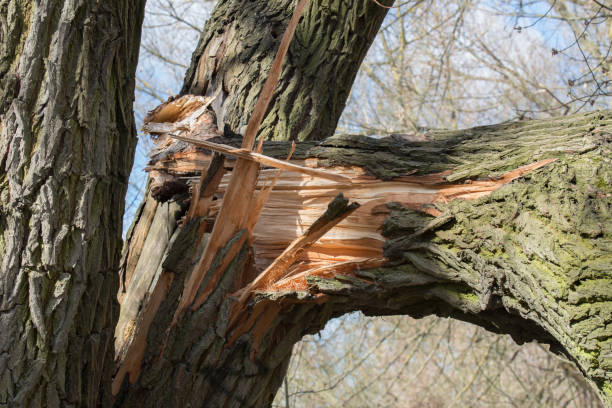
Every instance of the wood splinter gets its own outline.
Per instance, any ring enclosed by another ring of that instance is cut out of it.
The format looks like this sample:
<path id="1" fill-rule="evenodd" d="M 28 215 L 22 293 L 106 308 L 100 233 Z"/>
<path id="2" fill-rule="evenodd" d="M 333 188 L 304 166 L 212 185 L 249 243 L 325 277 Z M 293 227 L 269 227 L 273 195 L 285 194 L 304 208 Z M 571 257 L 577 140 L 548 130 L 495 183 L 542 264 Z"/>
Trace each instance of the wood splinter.
<path id="1" fill-rule="evenodd" d="M 235 156 L 239 158 L 256 162 L 267 166 L 309 175 L 313 177 L 317 177 L 346 184 L 352 184 L 351 179 L 345 176 L 316 169 L 301 166 L 285 161 L 277 159 L 255 152 L 242 148 L 235 148 L 231 146 L 212 142 L 195 138 L 169 133 L 167 136 L 218 152 Z"/>
<path id="2" fill-rule="evenodd" d="M 240 297 L 237 304 L 232 308 L 232 315 L 228 327 L 232 327 L 237 320 L 240 313 L 244 309 L 251 294 L 270 285 L 279 279 L 288 278 L 287 271 L 299 257 L 302 251 L 312 245 L 330 230 L 361 206 L 355 202 L 349 204 L 349 200 L 344 197 L 342 193 L 339 193 L 328 206 L 327 210 L 316 220 L 306 232 L 291 243 L 275 260 L 248 285 L 240 291 Z"/>
<path id="3" fill-rule="evenodd" d="M 249 205 L 250 201 L 243 198 L 252 196 L 256 188 L 260 163 L 267 164 L 273 167 L 286 168 L 287 163 L 261 155 L 252 151 L 256 135 L 278 82 L 283 62 L 305 6 L 308 0 L 300 0 L 284 33 L 269 74 L 249 121 L 242 143 L 242 149 L 235 149 L 230 147 L 230 151 L 223 152 L 215 143 L 208 148 L 218 147 L 216 151 L 237 155 L 238 159 L 233 171 L 224 199 L 224 204 L 221 208 L 203 255 L 192 273 L 185 282 L 183 292 L 171 323 L 170 327 L 175 326 L 183 311 L 194 303 L 204 302 L 205 296 L 195 299 L 206 274 L 207 274 L 218 251 L 226 245 L 232 237 L 242 230 L 249 221 L 249 215 L 252 211 Z M 202 140 L 189 138 L 188 142 L 202 144 Z M 204 289 L 204 293 L 209 293 L 210 287 Z M 180 136 L 167 133 L 176 139 Z M 213 278 L 218 278 L 219 274 L 215 274 Z"/>
<path id="4" fill-rule="evenodd" d="M 260 289 L 269 285 L 278 279 L 286 278 L 285 274 L 287 270 L 299 257 L 301 252 L 317 241 L 326 233 L 352 213 L 360 206 L 357 202 L 350 203 L 340 192 L 329 205 L 327 210 L 321 217 L 317 219 L 305 233 L 290 244 L 281 255 L 252 282 L 241 295 L 240 302 L 244 302 L 252 291 Z"/>

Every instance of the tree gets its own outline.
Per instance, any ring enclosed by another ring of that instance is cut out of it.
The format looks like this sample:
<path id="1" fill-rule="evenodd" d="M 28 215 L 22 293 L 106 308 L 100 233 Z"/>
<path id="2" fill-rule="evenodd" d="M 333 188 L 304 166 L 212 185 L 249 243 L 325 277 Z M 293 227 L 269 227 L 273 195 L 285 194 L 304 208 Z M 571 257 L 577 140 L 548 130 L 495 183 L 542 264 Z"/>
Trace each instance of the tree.
<path id="1" fill-rule="evenodd" d="M 320 180 L 283 172 L 276 191 L 263 212 L 251 242 L 248 224 L 238 222 L 226 241 L 208 234 L 207 204 L 213 216 L 221 201 L 250 215 L 244 194 L 257 180 L 257 164 L 239 159 L 232 171 L 245 189 L 229 188 L 221 175 L 232 163 L 214 155 L 205 177 L 197 177 L 210 153 L 160 135 L 161 147 L 151 167 L 158 173 L 132 227 L 122 262 L 124 291 L 118 327 L 118 374 L 114 380 L 115 405 L 238 406 L 269 404 L 283 376 L 293 344 L 305 333 L 316 331 L 331 317 L 356 309 L 372 314 L 447 315 L 474 322 L 494 331 L 510 333 L 519 341 L 535 339 L 570 357 L 608 403 L 610 399 L 607 313 L 610 223 L 609 111 L 575 117 L 506 124 L 463 131 L 404 134 L 381 140 L 349 136 L 299 144 L 293 158 L 325 169 L 319 176 L 336 179 L 324 188 Z M 26 142 L 22 155 L 51 173 L 50 164 L 76 148 L 52 149 L 40 159 L 27 149 L 47 149 L 32 135 L 54 126 L 19 126 L 23 117 L 2 109 L 2 204 L 3 296 L 8 298 L 2 333 L 26 332 L 15 345 L 3 339 L 2 354 L 13 359 L 2 380 L 5 401 L 40 406 L 40 399 L 84 405 L 110 404 L 109 369 L 108 331 L 114 326 L 112 295 L 119 278 L 112 273 L 117 261 L 119 216 L 112 206 L 91 205 L 91 217 L 68 209 L 64 214 L 93 222 L 108 217 L 109 223 L 94 224 L 107 240 L 88 236 L 61 245 L 72 229 L 53 227 L 50 198 L 28 206 L 29 189 L 15 189 L 25 180 L 40 188 L 40 176 L 28 178 L 32 165 L 19 166 L 12 159 L 17 134 Z M 357 2 L 314 2 L 308 7 L 289 52 L 275 97 L 259 133 L 267 139 L 319 140 L 332 134 L 358 67 L 386 11 L 366 0 Z M 188 129 L 202 138 L 214 136 L 231 145 L 243 130 L 267 73 L 279 39 L 294 7 L 290 1 L 249 2 L 227 1 L 218 5 L 202 36 L 182 93 L 209 96 L 213 108 L 199 116 L 197 126 Z M 118 160 L 133 149 L 131 114 L 116 113 L 129 100 L 114 93 L 133 91 L 133 72 L 120 72 L 136 63 L 131 52 L 143 6 L 116 3 L 110 11 L 122 33 L 103 36 L 118 48 L 115 65 L 111 47 L 95 48 L 102 55 L 87 60 L 98 75 L 78 75 L 71 85 L 89 78 L 127 78 L 123 86 L 98 87 L 86 95 L 99 103 L 76 104 L 77 111 L 93 106 L 107 109 L 100 132 L 110 135 L 116 149 L 88 150 L 98 159 Z M 299 221 L 300 193 L 314 191 L 303 217 L 306 229 L 332 204 L 306 235 L 307 239 L 348 215 L 344 227 L 349 236 L 326 235 L 327 240 L 310 246 L 292 269 L 287 254 L 275 272 L 293 273 L 244 290 L 259 272 L 256 268 L 277 257 L 293 238 L 282 229 Z M 15 21 L 38 22 L 33 15 L 89 28 L 102 9 L 81 5 L 73 15 L 66 4 L 64 20 L 45 15 L 39 5 L 31 9 L 10 3 Z M 10 45 L 2 89 L 14 106 L 22 102 L 23 78 L 13 74 L 15 57 L 23 50 L 36 50 L 25 39 L 37 26 L 23 23 L 23 48 Z M 151 116 L 152 122 L 173 122 L 189 112 L 177 108 L 202 108 L 203 99 L 189 96 L 167 104 Z M 100 191 L 120 207 L 126 178 L 120 163 L 93 172 L 115 188 Z M 198 283 L 197 263 L 209 240 L 221 250 Z M 280 141 L 263 147 L 268 156 L 285 156 L 290 146 Z M 95 275 L 87 261 L 96 248 L 107 256 Z M 54 267 L 57 258 L 82 266 L 65 272 Z M 363 203 L 360 209 L 335 196 L 337 189 Z M 74 93 L 60 94 L 51 99 L 64 109 Z M 90 34 L 60 24 L 57 34 Z M 186 194 L 185 178 L 196 179 L 193 198 Z M 97 162 L 94 157 L 78 160 L 68 157 L 73 167 Z M 22 218 L 40 210 L 40 225 Z M 100 94 L 118 99 L 120 104 L 100 103 Z M 191 308 L 184 281 L 199 305 Z M 49 333 L 57 333 L 69 342 L 49 341 Z M 329 256 L 345 257 L 343 264 L 330 263 Z M 275 175 L 269 170 L 260 170 L 260 180 Z M 51 74 L 33 78 L 54 84 Z M 341 175 L 346 173 L 359 183 L 349 184 Z M 43 37 L 40 47 L 58 44 Z M 57 73 L 57 64 L 48 63 L 44 68 Z M 363 194 L 381 193 L 376 202 Z M 82 186 L 77 177 L 68 177 L 74 186 Z M 374 233 L 382 225 L 385 238 Z M 31 118 L 41 111 L 30 106 Z M 178 224 L 190 204 L 192 211 Z M 107 27 L 94 25 L 102 35 Z M 16 243 L 33 247 L 22 251 Z M 219 186 L 218 201 L 211 201 Z"/>
<path id="2" fill-rule="evenodd" d="M 121 247 L 121 214 L 136 141 L 132 109 L 135 73 L 144 1 L 34 1 L 9 0 L 0 2 L 0 200 L 0 294 L 1 298 L 0 375 L 0 403 L 4 406 L 85 406 L 110 405 L 110 387 L 113 365 L 113 331 L 119 312 L 115 297 L 118 286 L 116 273 Z"/>
<path id="3" fill-rule="evenodd" d="M 563 21 L 555 20 L 555 28 L 545 20 L 535 24 L 541 16 L 523 17 L 519 5 L 498 9 L 499 3 L 471 1 L 449 2 L 426 1 L 413 3 L 404 2 L 389 11 L 363 63 L 335 133 L 368 132 L 383 134 L 422 127 L 455 129 L 516 119 L 519 115 L 531 118 L 548 117 L 553 112 L 584 109 L 584 104 L 568 95 L 568 79 L 574 79 L 578 67 L 588 68 L 576 55 L 575 38 Z M 555 356 L 536 343 L 519 346 L 508 336 L 495 334 L 458 320 L 436 318 L 413 319 L 408 316 L 370 317 L 355 311 L 327 324 L 325 331 L 305 337 L 294 346 L 290 367 L 272 406 L 395 406 L 401 401 L 411 401 L 410 406 L 419 407 L 439 401 L 442 405 L 485 407 L 498 405 L 527 406 L 531 403 L 547 406 L 585 407 L 598 406 L 598 398 L 573 365 Z M 213 5 L 182 0 L 157 0 L 147 2 L 137 82 L 137 123 L 151 109 L 178 91 L 201 30 L 200 22 L 208 19 Z M 147 161 L 138 159 L 130 179 L 143 187 L 128 192 L 128 203 L 136 203 L 123 219 L 129 224 L 142 197 L 147 173 L 143 171 Z M 585 32 L 581 41 L 605 40 L 609 36 L 580 23 Z M 578 21 L 579 16 L 591 17 L 597 10 L 574 11 L 569 22 Z M 150 151 L 150 138 L 142 137 L 136 154 Z M 165 39 L 178 32 L 182 41 L 169 43 Z M 605 98 L 599 98 L 589 109 L 605 106 Z M 551 47 L 566 51 L 552 56 Z M 528 26 L 518 32 L 517 25 Z M 599 65 L 591 58 L 592 67 Z"/>

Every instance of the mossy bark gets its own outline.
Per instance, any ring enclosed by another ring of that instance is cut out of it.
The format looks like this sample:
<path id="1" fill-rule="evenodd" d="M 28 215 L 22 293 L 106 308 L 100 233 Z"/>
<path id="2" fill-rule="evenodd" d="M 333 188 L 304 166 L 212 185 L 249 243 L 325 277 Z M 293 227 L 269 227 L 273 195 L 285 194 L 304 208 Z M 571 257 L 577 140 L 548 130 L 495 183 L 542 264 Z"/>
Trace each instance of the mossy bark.
<path id="1" fill-rule="evenodd" d="M 512 123 L 453 132 L 429 132 L 423 135 L 397 135 L 383 139 L 343 136 L 298 145 L 294 158 L 317 158 L 322 166 L 357 165 L 382 181 L 408 174 L 420 177 L 443 172 L 445 183 L 468 184 L 478 180 L 496 180 L 501 174 L 543 159 L 557 160 L 477 200 L 436 202 L 437 218 L 389 202 L 389 216 L 381 228 L 387 239 L 384 253 L 388 260 L 387 266 L 329 278 L 309 277 L 307 291 L 258 292 L 239 324 L 228 325 L 236 298 L 230 296 L 254 278 L 252 254 L 245 243 L 223 274 L 215 290 L 202 305 L 185 313 L 175 326 L 171 324 L 185 282 L 206 246 L 207 233 L 198 243 L 198 232 L 206 221 L 199 218 L 179 227 L 176 222 L 186 210 L 188 197 L 176 196 L 171 204 L 157 204 L 148 196 L 139 212 L 125 252 L 127 285 L 136 279 L 143 288 L 142 310 L 149 310 L 151 297 L 156 299 L 154 318 L 147 327 L 143 359 L 129 371 L 130 381 L 121 381 L 115 406 L 269 406 L 282 380 L 293 346 L 304 334 L 316 332 L 331 318 L 356 309 L 370 315 L 405 314 L 417 317 L 433 314 L 471 321 L 495 332 L 511 334 L 518 342 L 537 340 L 573 360 L 608 405 L 612 404 L 610 360 L 610 283 L 612 168 L 610 161 L 612 113 L 602 112 L 550 120 Z M 332 135 L 350 84 L 385 10 L 366 0 L 355 2 L 313 2 L 298 29 L 274 102 L 259 133 L 269 140 L 319 140 Z M 220 3 L 207 26 L 188 73 L 183 93 L 219 94 L 213 105 L 220 128 L 228 139 L 242 133 L 269 66 L 294 2 L 228 2 Z M 203 289 L 232 245 L 242 239 L 243 230 L 220 252 L 203 284 Z M 290 146 L 281 142 L 269 142 L 263 153 L 284 158 Z M 146 250 L 146 240 L 163 231 L 162 247 Z M 153 259 L 156 263 L 134 277 L 132 269 Z M 119 363 L 131 349 L 120 342 Z M 132 326 L 117 336 L 133 337 Z"/>
<path id="2" fill-rule="evenodd" d="M 246 246 L 226 272 L 214 295 L 201 307 L 188 313 L 169 335 L 166 331 L 183 285 L 170 289 L 148 336 L 148 353 L 156 357 L 144 360 L 141 376 L 126 394 L 178 406 L 186 404 L 205 406 L 213 401 L 230 406 L 264 406 L 269 403 L 282 378 L 293 344 L 305 334 L 319 330 L 330 318 L 357 309 L 369 315 L 406 314 L 417 317 L 433 314 L 474 322 L 494 332 L 510 334 L 518 343 L 535 340 L 550 345 L 553 351 L 567 356 L 596 388 L 605 403 L 610 405 L 611 360 L 612 250 L 612 111 L 541 121 L 529 121 L 448 132 L 429 132 L 416 143 L 401 135 L 380 139 L 357 136 L 337 136 L 318 143 L 303 143 L 296 153 L 298 158 L 315 157 L 328 166 L 356 164 L 382 180 L 407 172 L 415 176 L 444 172 L 446 180 L 468 185 L 479 180 L 494 180 L 502 173 L 545 158 L 556 160 L 502 187 L 482 199 L 467 201 L 436 202 L 435 207 L 441 214 L 435 217 L 389 202 L 390 213 L 381 227 L 387 241 L 384 251 L 388 266 L 328 278 L 310 277 L 307 291 L 260 292 L 249 305 L 247 323 L 239 329 L 227 326 L 228 311 L 237 299 L 226 296 L 241 288 L 241 263 L 250 263 Z M 201 220 L 176 228 L 158 272 L 172 274 L 176 282 L 182 282 L 204 249 L 194 245 Z M 264 154 L 283 157 L 290 146 L 286 143 L 265 143 Z M 195 387 L 193 393 L 164 394 L 164 390 L 179 382 Z M 158 354 L 166 340 L 164 353 Z"/>
<path id="3" fill-rule="evenodd" d="M 113 369 L 113 332 L 118 313 L 116 298 L 125 192 L 137 140 L 132 111 L 135 72 L 145 1 L 44 1 L 0 0 L 0 407 L 20 407 L 99 406 L 111 403 L 110 382 Z"/>

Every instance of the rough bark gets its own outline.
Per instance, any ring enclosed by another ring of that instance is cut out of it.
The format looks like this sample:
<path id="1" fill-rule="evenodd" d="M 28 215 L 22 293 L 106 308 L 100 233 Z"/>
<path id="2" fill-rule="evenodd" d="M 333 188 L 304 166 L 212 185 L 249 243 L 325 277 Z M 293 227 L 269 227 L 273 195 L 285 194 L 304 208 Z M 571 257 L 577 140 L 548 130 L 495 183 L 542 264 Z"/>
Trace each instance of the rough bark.
<path id="1" fill-rule="evenodd" d="M 276 93 L 259 133 L 267 140 L 320 140 L 333 134 L 361 62 L 387 11 L 370 1 L 313 0 L 307 7 L 291 44 Z M 218 95 L 212 105 L 217 115 L 218 127 L 226 135 L 243 135 L 252 109 L 259 95 L 283 33 L 297 2 L 293 0 L 247 1 L 232 0 L 220 2 L 207 22 L 187 73 L 181 94 L 192 94 L 209 96 Z"/>
<path id="2" fill-rule="evenodd" d="M 186 380 L 177 394 L 167 392 L 183 370 L 183 364 L 176 365 L 177 371 L 167 371 L 167 355 L 184 353 L 202 339 L 202 330 L 207 330 L 230 286 L 234 288 L 236 281 L 248 282 L 249 276 L 224 276 L 219 283 L 219 289 L 212 294 L 213 304 L 205 308 L 211 316 L 201 320 L 185 317 L 169 334 L 165 332 L 175 311 L 186 273 L 180 275 L 176 262 L 183 263 L 185 273 L 198 258 L 190 255 L 187 249 L 175 253 L 171 248 L 185 247 L 197 229 L 191 222 L 188 234 L 178 232 L 175 221 L 185 210 L 185 203 L 158 204 L 148 196 L 130 233 L 132 245 L 124 253 L 126 292 L 121 294 L 124 304 L 117 331 L 117 342 L 119 369 L 115 384 L 119 393 L 117 405 L 129 406 L 137 401 L 147 404 L 163 404 L 173 399 L 178 406 L 189 401 L 193 404 L 214 406 L 222 404 L 204 390 L 193 388 L 193 379 Z M 277 90 L 259 133 L 267 139 L 322 139 L 333 133 L 359 66 L 387 10 L 368 0 L 352 1 L 312 1 L 306 10 L 290 47 Z M 251 111 L 259 94 L 283 32 L 296 2 L 287 0 L 262 2 L 230 1 L 219 3 L 207 25 L 187 75 L 183 93 L 203 95 L 214 99 L 212 105 L 218 127 L 227 136 L 238 135 L 244 132 Z M 254 376 L 236 397 L 234 404 L 251 394 L 253 404 L 263 404 L 271 398 L 287 362 L 287 356 L 283 356 L 280 363 L 273 363 L 265 376 Z M 239 245 L 226 250 L 240 253 L 229 267 L 237 275 L 242 275 L 240 265 L 246 253 Z M 149 363 L 158 362 L 162 371 L 140 371 L 142 354 Z M 183 347 L 184 335 L 175 332 L 184 330 L 186 321 L 194 321 Z M 129 387 L 122 380 L 126 373 L 139 384 Z M 155 347 L 165 343 L 163 357 Z M 178 153 L 185 145 L 177 144 L 173 147 Z M 170 219 L 162 228 L 158 224 L 163 219 Z M 162 265 L 173 265 L 171 271 Z M 145 352 L 146 344 L 154 344 Z M 146 219 L 151 214 L 156 220 Z M 203 239 L 200 248 L 207 242 Z"/>
<path id="3" fill-rule="evenodd" d="M 124 256 L 124 294 L 116 340 L 118 369 L 114 385 L 117 406 L 269 406 L 285 372 L 293 344 L 305 334 L 317 331 L 331 318 L 356 309 L 371 315 L 397 314 L 450 316 L 482 325 L 492 331 L 511 334 L 518 342 L 537 340 L 573 360 L 608 405 L 612 404 L 610 283 L 612 168 L 610 160 L 612 113 L 599 113 L 544 121 L 520 122 L 453 132 L 434 131 L 416 135 L 399 134 L 382 140 L 350 135 L 299 144 L 293 157 L 295 163 L 350 177 L 352 184 L 316 179 L 302 173 L 283 171 L 269 197 L 250 238 L 248 228 L 238 232 L 216 255 L 191 306 L 173 323 L 184 287 L 204 251 L 214 219 L 223 201 L 234 161 L 211 158 L 210 152 L 160 135 L 160 149 L 153 155 L 150 170 L 156 172 L 160 196 L 147 196 L 128 235 Z M 344 65 L 359 63 L 372 36 L 359 41 L 337 41 L 335 36 L 372 34 L 385 11 L 369 1 L 349 2 L 313 2 L 296 36 L 323 31 L 342 49 L 318 46 L 290 54 L 277 95 L 260 133 L 267 139 L 321 139 L 331 134 L 341 111 L 335 108 L 355 71 Z M 279 2 L 251 2 L 242 10 L 232 1 L 219 4 L 197 50 L 183 92 L 215 96 L 208 118 L 187 132 L 193 137 L 240 146 L 231 137 L 242 133 L 274 52 L 268 26 L 277 29 L 279 38 L 292 7 L 278 8 Z M 309 226 L 325 224 L 348 210 L 346 201 L 339 199 L 327 206 L 338 193 L 362 205 L 315 244 L 308 241 Z M 189 206 L 188 182 L 193 182 L 206 202 L 204 216 L 182 218 Z M 270 143 L 264 147 L 264 154 L 283 159 L 291 149 L 287 143 Z M 262 279 L 260 274 L 278 257 L 286 273 Z M 277 170 L 263 169 L 259 174 L 260 187 L 274 178 Z M 308 64 L 318 67 L 305 82 L 299 78 Z M 320 94 L 324 101 L 303 105 L 302 100 Z M 344 77 L 329 73 L 336 69 L 351 70 Z M 179 115 L 155 122 L 175 122 L 185 117 Z M 307 105 L 310 115 L 293 113 Z M 199 187 L 200 172 L 210 170 Z M 291 244 L 290 254 L 280 255 Z M 297 44 L 319 44 L 313 40 Z"/>
<path id="4" fill-rule="evenodd" d="M 110 404 L 110 382 L 113 370 L 113 331 L 118 315 L 116 293 L 118 286 L 117 271 L 121 248 L 122 218 L 124 199 L 136 141 L 132 109 L 135 72 L 145 0 L 79 1 L 43 1 L 1 0 L 0 8 L 0 406 L 21 407 L 97 406 Z"/>
<path id="5" fill-rule="evenodd" d="M 602 112 L 582 116 L 485 127 L 456 132 L 431 132 L 417 139 L 399 135 L 381 140 L 349 135 L 335 137 L 318 144 L 302 144 L 295 154 L 297 161 L 309 157 L 311 163 L 362 178 L 351 185 L 316 181 L 300 174 L 283 173 L 255 229 L 251 255 L 244 249 L 224 274 L 216 290 L 203 305 L 192 310 L 169 335 L 166 331 L 182 287 L 166 288 L 148 338 L 147 353 L 157 357 L 143 360 L 141 377 L 134 376 L 134 395 L 176 406 L 192 405 L 266 406 L 278 386 L 293 344 L 305 334 L 319 330 L 329 318 L 358 309 L 369 315 L 406 314 L 416 317 L 434 314 L 470 321 L 498 333 L 509 333 L 518 343 L 534 340 L 551 345 L 553 351 L 569 356 L 609 405 L 611 300 L 610 291 L 612 165 L 610 157 L 612 113 Z M 240 276 L 241 261 L 261 270 L 314 221 L 306 209 L 322 215 L 326 203 L 339 192 L 363 205 L 320 244 L 305 255 L 294 279 L 280 279 L 257 291 L 242 314 L 231 313 L 242 287 L 253 278 Z M 200 219 L 176 228 L 155 274 L 149 269 L 149 282 L 170 276 L 175 281 L 182 281 L 200 255 L 204 244 L 197 245 L 197 230 L 205 220 Z M 328 254 L 345 263 L 323 262 L 334 267 L 314 269 L 305 265 Z M 544 163 L 542 168 L 526 170 L 509 183 L 508 172 L 535 161 Z M 266 146 L 264 153 L 282 158 L 289 146 L 279 143 Z M 414 208 L 414 196 L 432 194 L 431 206 Z M 361 257 L 371 260 L 384 256 L 384 266 L 372 268 Z M 144 204 L 139 223 L 147 219 L 147 208 L 155 202 L 151 198 Z M 180 383 L 181 392 L 165 396 L 163 390 Z M 217 189 L 220 203 L 228 177 Z M 372 238 L 365 246 L 357 241 L 359 236 Z M 439 193 L 450 190 L 457 199 Z M 262 185 L 269 170 L 261 171 Z M 159 352 L 165 341 L 166 352 Z"/>

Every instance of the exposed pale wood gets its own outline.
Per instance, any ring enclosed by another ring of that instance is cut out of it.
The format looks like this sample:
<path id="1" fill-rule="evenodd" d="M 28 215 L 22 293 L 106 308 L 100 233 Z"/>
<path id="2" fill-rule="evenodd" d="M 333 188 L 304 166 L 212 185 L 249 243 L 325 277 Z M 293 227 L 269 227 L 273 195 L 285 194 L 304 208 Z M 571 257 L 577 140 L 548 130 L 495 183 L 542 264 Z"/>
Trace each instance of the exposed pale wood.
<path id="1" fill-rule="evenodd" d="M 249 236 L 251 237 L 254 229 L 258 221 L 262 211 L 268 199 L 282 172 L 282 170 L 278 169 L 271 181 L 263 186 L 256 195 L 252 198 L 251 203 L 252 210 L 249 217 L 246 221 L 245 226 L 249 232 Z M 296 143 L 292 142 L 292 147 L 286 159 L 286 163 L 290 160 L 295 150 Z"/>
<path id="2" fill-rule="evenodd" d="M 136 224 L 134 229 L 128 232 L 129 237 L 133 245 L 127 247 L 122 255 L 120 270 L 121 278 L 121 285 L 118 296 L 118 301 L 121 303 L 132 278 L 132 276 L 135 270 L 143 247 L 159 203 L 151 197 L 147 197 L 149 198 L 141 204 L 142 207 L 138 209 L 136 217 L 138 217 L 139 222 Z"/>
<path id="3" fill-rule="evenodd" d="M 509 172 L 494 180 L 482 180 L 463 183 L 443 183 L 443 176 L 405 176 L 392 181 L 383 181 L 370 177 L 359 167 L 328 167 L 326 171 L 344 175 L 354 180 L 351 185 L 323 180 L 298 173 L 286 171 L 281 174 L 272 191 L 253 232 L 253 248 L 257 270 L 263 271 L 295 240 L 302 236 L 325 210 L 329 202 L 341 191 L 348 200 L 358 201 L 362 206 L 332 229 L 320 240 L 301 253 L 292 270 L 293 274 L 329 263 L 350 261 L 362 258 L 382 258 L 382 246 L 386 239 L 381 234 L 382 223 L 390 212 L 386 207 L 386 203 L 397 202 L 408 208 L 436 216 L 441 214 L 435 207 L 436 202 L 444 203 L 454 198 L 468 200 L 484 197 L 509 182 L 547 164 L 553 160 L 542 160 Z M 218 213 L 229 178 L 227 174 L 219 185 L 218 198 L 211 207 L 211 215 Z M 275 170 L 261 170 L 258 182 L 260 188 L 276 175 Z"/>
<path id="4" fill-rule="evenodd" d="M 303 235 L 291 243 L 273 262 L 268 268 L 259 274 L 256 278 L 240 291 L 238 302 L 232 306 L 229 319 L 229 330 L 233 330 L 236 324 L 245 313 L 246 303 L 251 295 L 256 291 L 268 287 L 276 280 L 287 276 L 287 272 L 289 268 L 298 258 L 301 252 L 314 243 L 341 221 L 357 209 L 360 206 L 355 202 L 350 204 L 340 192 L 329 205 L 327 211 L 318 218 Z M 268 312 L 264 315 L 271 319 L 277 314 L 279 310 L 273 307 L 271 314 L 268 308 Z M 244 332 L 248 328 L 236 328 L 235 332 L 239 333 Z M 259 343 L 259 338 L 256 337 L 255 345 Z M 269 323 L 264 317 L 264 325 Z"/>
<path id="5" fill-rule="evenodd" d="M 157 147 L 151 154 L 154 155 L 159 151 L 166 149 L 176 141 L 168 138 L 166 135 L 172 132 L 181 132 L 185 135 L 192 135 L 197 131 L 199 138 L 206 139 L 220 135 L 216 126 L 214 113 L 209 109 L 209 105 L 216 97 L 208 98 L 192 95 L 184 95 L 184 96 L 165 102 L 153 111 L 145 118 L 142 130 L 152 135 Z"/>
<path id="6" fill-rule="evenodd" d="M 166 102 L 157 107 L 144 118 L 142 130 L 148 133 L 165 133 L 192 128 L 194 124 L 207 110 L 218 94 L 218 92 L 214 97 L 208 98 L 196 95 L 184 95 L 177 98 L 171 98 Z"/>
<path id="7" fill-rule="evenodd" d="M 173 325 L 177 322 L 181 312 L 192 304 L 203 280 L 205 275 L 209 270 L 218 251 L 235 235 L 243 228 L 243 223 L 249 211 L 249 200 L 255 189 L 259 167 L 259 163 L 239 159 L 233 171 L 227 188 L 225 200 L 227 204 L 222 205 L 212 231 L 210 240 L 202 257 L 186 281 L 183 293 L 173 320 Z M 204 292 L 210 293 L 210 288 Z"/>
<path id="8" fill-rule="evenodd" d="M 346 218 L 358 208 L 359 204 L 355 203 L 349 204 L 349 201 L 340 193 L 330 204 L 327 211 L 318 218 L 308 229 L 304 234 L 292 242 L 255 280 L 248 285 L 245 291 L 240 298 L 240 302 L 244 302 L 252 291 L 260 289 L 278 279 L 283 278 L 288 269 L 298 258 L 301 252 L 313 244 L 340 222 Z"/>
<path id="9" fill-rule="evenodd" d="M 172 282 L 173 278 L 173 274 L 165 271 L 160 271 L 161 273 L 157 281 L 151 285 L 152 291 L 147 299 L 148 301 L 138 316 L 138 321 L 130 321 L 128 329 L 133 340 L 129 343 L 129 347 L 125 352 L 123 361 L 113 379 L 112 388 L 112 394 L 116 396 L 127 373 L 132 384 L 138 379 L 141 369 L 141 362 L 146 350 L 146 345 L 147 333 L 161 303 L 165 298 Z"/>
<path id="10" fill-rule="evenodd" d="M 194 149 L 174 153 L 163 158 L 149 163 L 145 169 L 150 175 L 154 172 L 169 172 L 173 174 L 177 177 L 187 176 L 191 176 L 199 173 L 208 166 L 212 156 L 211 152 Z"/>
<path id="11" fill-rule="evenodd" d="M 248 215 L 251 210 L 249 198 L 253 195 L 256 187 L 259 170 L 259 163 L 238 155 L 239 159 L 232 173 L 231 179 L 227 189 L 225 202 L 222 206 L 204 254 L 185 283 L 185 287 L 171 325 L 175 325 L 183 310 L 193 303 L 198 291 L 202 289 L 206 296 L 202 295 L 197 302 L 203 302 L 208 294 L 214 289 L 216 275 L 210 280 L 207 288 L 199 288 L 208 272 L 217 253 L 226 243 L 242 229 L 248 220 Z M 242 145 L 243 149 L 252 150 L 256 134 L 278 81 L 281 66 L 307 0 L 301 0 L 294 11 L 292 18 L 283 36 L 280 47 L 276 54 L 271 73 L 269 74 L 257 104 L 249 122 L 247 131 L 243 139 Z M 239 250 L 240 246 L 235 244 L 230 252 Z M 261 155 L 260 160 L 266 160 L 265 156 Z M 280 162 L 284 165 L 288 164 Z"/>
<path id="12" fill-rule="evenodd" d="M 140 257 L 132 272 L 133 276 L 125 294 L 117 324 L 115 328 L 115 346 L 117 358 L 122 360 L 128 353 L 127 348 L 138 333 L 135 333 L 134 328 L 138 326 L 138 321 L 142 319 L 141 311 L 146 309 L 162 272 L 161 266 L 167 245 L 171 238 L 173 230 L 168 230 L 167 222 L 176 222 L 178 205 L 174 204 L 157 204 L 155 213 L 151 215 L 152 220 L 140 253 L 147 253 L 146 257 Z"/>
<path id="13" fill-rule="evenodd" d="M 494 179 L 449 183 L 444 181 L 444 174 L 421 176 L 410 175 L 397 178 L 392 181 L 382 181 L 368 176 L 362 168 L 337 166 L 323 169 L 326 173 L 343 176 L 352 180 L 350 185 L 291 171 L 284 171 L 279 177 L 253 231 L 253 246 L 256 268 L 261 272 L 271 264 L 292 241 L 300 237 L 325 210 L 328 203 L 341 191 L 348 199 L 359 201 L 362 206 L 319 241 L 302 252 L 292 269 L 294 273 L 306 271 L 325 263 L 345 262 L 365 257 L 373 258 L 382 257 L 382 246 L 385 240 L 381 233 L 381 224 L 389 213 L 384 204 L 397 201 L 406 207 L 435 216 L 441 215 L 435 207 L 436 202 L 446 202 L 454 199 L 476 199 L 484 196 L 528 172 L 550 163 L 553 159 L 546 159 L 519 168 Z M 225 174 L 216 193 L 219 199 L 211 203 L 210 215 L 217 216 L 222 205 L 231 174 Z M 257 188 L 261 190 L 276 176 L 277 170 L 265 169 L 260 171 Z M 317 166 L 317 159 L 294 160 L 301 166 Z"/>

